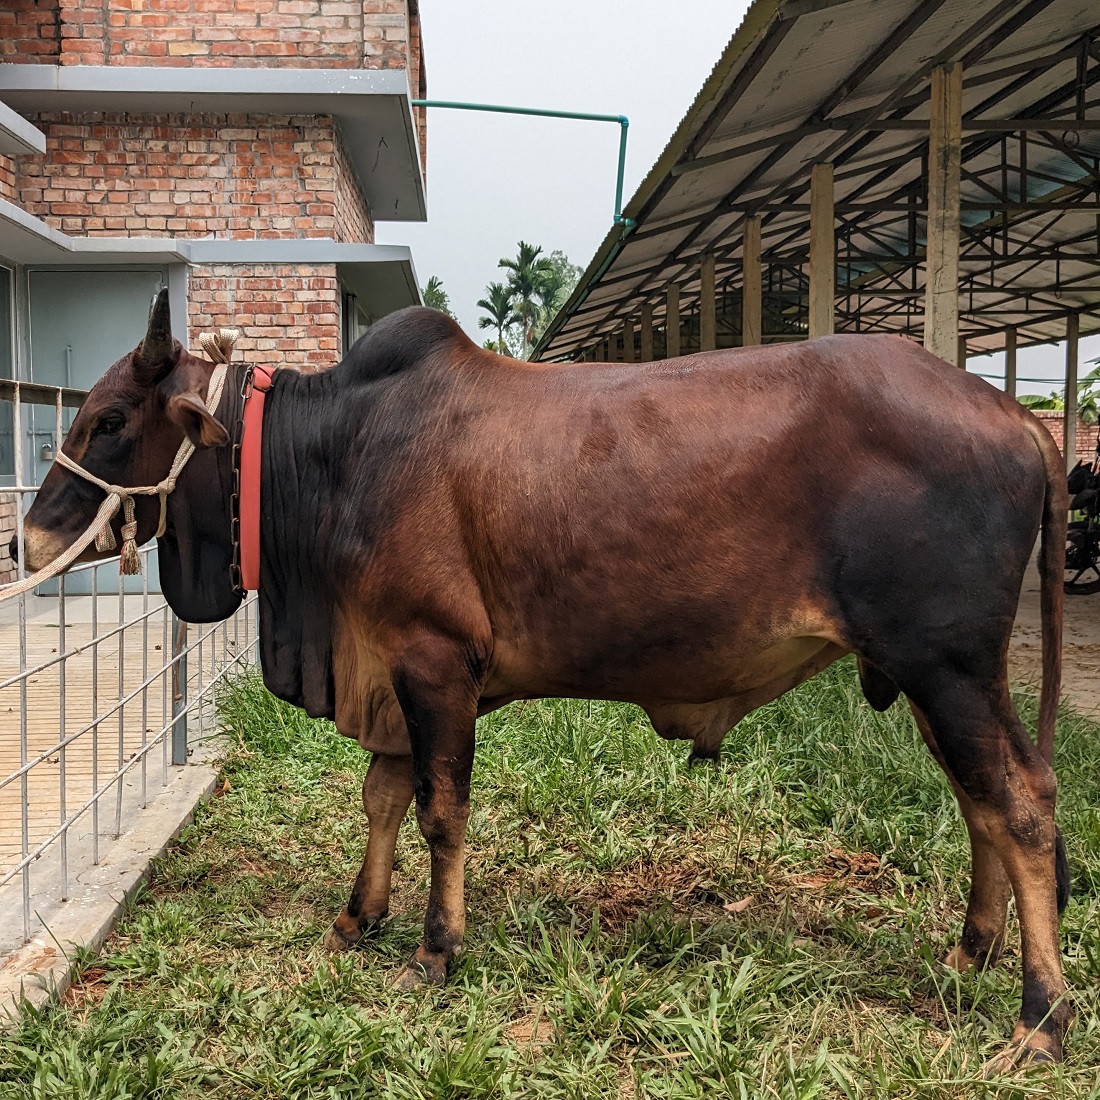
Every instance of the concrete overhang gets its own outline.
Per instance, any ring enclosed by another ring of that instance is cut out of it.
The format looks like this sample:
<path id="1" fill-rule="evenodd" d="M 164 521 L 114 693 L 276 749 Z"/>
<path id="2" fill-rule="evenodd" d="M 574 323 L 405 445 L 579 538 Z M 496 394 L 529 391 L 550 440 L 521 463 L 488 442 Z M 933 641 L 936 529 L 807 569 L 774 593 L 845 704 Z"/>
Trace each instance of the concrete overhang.
<path id="1" fill-rule="evenodd" d="M 207 238 L 73 237 L 53 228 L 9 202 L 0 199 L 0 258 L 21 264 L 85 267 L 145 264 L 334 264 L 342 281 L 378 317 L 406 306 L 421 304 L 419 286 L 410 250 L 404 246 L 338 242 L 328 239 L 247 240 Z"/>
<path id="2" fill-rule="evenodd" d="M 422 221 L 426 219 L 425 189 L 406 73 L 400 70 L 127 67 L 6 64 L 0 64 L 0 103 L 25 114 L 60 111 L 74 113 L 97 112 L 278 115 L 311 114 L 332 116 L 339 126 L 354 171 L 376 221 Z"/>
<path id="3" fill-rule="evenodd" d="M 46 148 L 45 135 L 21 116 L 4 104 L 0 102 L 0 155 L 13 156 L 44 153 Z"/>

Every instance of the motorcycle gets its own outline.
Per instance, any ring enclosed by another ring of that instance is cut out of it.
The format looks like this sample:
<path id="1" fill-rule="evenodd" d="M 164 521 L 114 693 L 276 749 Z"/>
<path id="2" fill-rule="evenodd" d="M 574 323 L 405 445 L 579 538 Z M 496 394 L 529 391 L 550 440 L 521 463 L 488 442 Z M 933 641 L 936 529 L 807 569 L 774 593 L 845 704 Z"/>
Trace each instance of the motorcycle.
<path id="1" fill-rule="evenodd" d="M 1098 434 L 1096 454 L 1091 464 L 1080 460 L 1068 475 L 1067 484 L 1070 496 L 1070 511 L 1079 515 L 1068 523 L 1064 584 L 1064 591 L 1070 595 L 1085 595 L 1100 592 L 1100 434 Z"/>

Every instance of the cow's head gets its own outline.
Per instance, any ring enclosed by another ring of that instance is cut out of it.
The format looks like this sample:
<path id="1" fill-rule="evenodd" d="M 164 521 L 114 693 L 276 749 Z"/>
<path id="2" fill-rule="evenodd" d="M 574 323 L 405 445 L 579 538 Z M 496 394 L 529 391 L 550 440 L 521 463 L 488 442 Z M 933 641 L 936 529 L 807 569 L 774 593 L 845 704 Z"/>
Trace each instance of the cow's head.
<path id="1" fill-rule="evenodd" d="M 167 290 L 162 290 L 152 308 L 147 333 L 137 348 L 112 365 L 84 400 L 64 441 L 63 453 L 104 482 L 126 487 L 155 485 L 166 477 L 185 434 L 198 448 L 168 502 L 168 529 L 160 543 L 161 576 L 166 596 L 180 615 L 193 621 L 224 617 L 238 605 L 229 580 L 228 494 L 215 489 L 227 461 L 219 461 L 230 438 L 224 426 L 207 409 L 204 401 L 214 365 L 187 352 L 172 336 Z M 24 521 L 25 566 L 29 573 L 42 568 L 66 550 L 92 522 L 105 497 L 102 489 L 60 465 L 53 465 Z M 139 544 L 155 536 L 160 506 L 157 496 L 135 496 Z M 215 590 L 196 596 L 186 588 L 198 577 L 203 579 L 207 569 Z M 93 543 L 80 557 L 83 562 L 113 555 L 114 551 L 96 552 Z M 121 513 L 112 520 L 116 541 L 120 541 Z M 224 564 L 224 580 L 212 572 Z"/>

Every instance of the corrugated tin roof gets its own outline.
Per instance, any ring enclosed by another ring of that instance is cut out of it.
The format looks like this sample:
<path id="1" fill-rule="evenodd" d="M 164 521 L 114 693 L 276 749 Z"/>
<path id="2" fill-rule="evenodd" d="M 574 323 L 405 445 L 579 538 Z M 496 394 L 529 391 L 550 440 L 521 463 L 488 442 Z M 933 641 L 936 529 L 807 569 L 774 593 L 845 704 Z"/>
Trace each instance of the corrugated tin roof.
<path id="1" fill-rule="evenodd" d="M 536 350 L 540 359 L 574 359 L 649 302 L 660 317 L 668 282 L 678 281 L 686 309 L 699 297 L 699 257 L 708 250 L 717 256 L 719 285 L 735 291 L 740 282 L 740 234 L 747 211 L 763 215 L 765 262 L 788 271 L 794 288 L 808 247 L 808 196 L 811 164 L 827 159 L 835 165 L 838 245 L 837 328 L 920 332 L 923 272 L 900 257 L 919 256 L 924 244 L 924 219 L 919 193 L 927 147 L 927 129 L 872 129 L 868 124 L 927 122 L 931 69 L 947 60 L 963 63 L 964 117 L 967 121 L 1058 117 L 1059 130 L 1020 136 L 993 131 L 963 133 L 961 324 L 972 352 L 1001 347 L 1004 327 L 1017 324 L 1021 343 L 1061 338 L 1068 310 L 1082 310 L 1081 332 L 1100 330 L 1100 317 L 1087 313 L 1100 305 L 1100 129 L 1074 129 L 1075 116 L 1096 119 L 1100 81 L 1100 8 L 1091 0 L 756 0 L 655 165 L 623 212 L 637 224 L 609 232 L 574 293 Z M 993 194 L 1004 189 L 1014 202 L 1036 206 L 1007 212 Z M 1020 193 L 1019 156 L 1027 160 L 1026 190 Z"/>

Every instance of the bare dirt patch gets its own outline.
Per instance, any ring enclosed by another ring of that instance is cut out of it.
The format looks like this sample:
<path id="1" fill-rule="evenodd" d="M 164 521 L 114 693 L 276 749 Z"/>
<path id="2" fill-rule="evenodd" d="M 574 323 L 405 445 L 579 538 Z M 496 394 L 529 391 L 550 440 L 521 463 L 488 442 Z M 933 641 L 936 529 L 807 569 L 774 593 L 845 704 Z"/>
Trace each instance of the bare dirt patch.
<path id="1" fill-rule="evenodd" d="M 1066 596 L 1063 641 L 1063 695 L 1081 715 L 1096 717 L 1100 712 L 1100 594 L 1089 596 Z M 1013 681 L 1033 686 L 1037 689 L 1041 679 L 1041 627 L 1038 574 L 1033 561 L 1026 573 L 1010 651 L 1010 675 Z"/>

